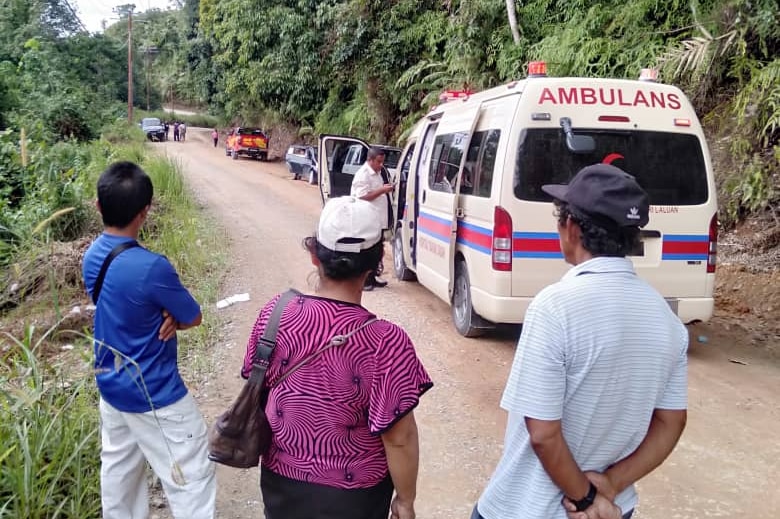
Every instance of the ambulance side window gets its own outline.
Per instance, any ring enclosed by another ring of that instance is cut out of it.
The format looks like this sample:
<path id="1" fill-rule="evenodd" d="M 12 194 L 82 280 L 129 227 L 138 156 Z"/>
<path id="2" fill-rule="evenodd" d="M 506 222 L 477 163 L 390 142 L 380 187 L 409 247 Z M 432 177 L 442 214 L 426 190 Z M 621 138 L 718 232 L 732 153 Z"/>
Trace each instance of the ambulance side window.
<path id="1" fill-rule="evenodd" d="M 461 159 L 465 150 L 468 134 L 464 132 L 455 133 L 437 136 L 433 148 L 433 155 L 430 163 L 429 176 L 429 187 L 434 190 L 448 193 L 452 193 L 460 165 Z"/>
<path id="2" fill-rule="evenodd" d="M 472 139 L 472 146 L 476 140 L 479 151 L 474 162 L 470 164 L 471 156 L 469 156 L 466 162 L 466 167 L 471 169 L 464 170 L 464 176 L 461 182 L 461 193 L 464 192 L 462 188 L 470 177 L 470 181 L 472 185 L 467 193 L 484 198 L 490 198 L 491 191 L 493 186 L 493 171 L 496 165 L 496 156 L 498 149 L 498 142 L 501 137 L 501 130 L 486 130 L 475 133 Z M 471 155 L 471 150 L 469 150 L 469 155 Z"/>

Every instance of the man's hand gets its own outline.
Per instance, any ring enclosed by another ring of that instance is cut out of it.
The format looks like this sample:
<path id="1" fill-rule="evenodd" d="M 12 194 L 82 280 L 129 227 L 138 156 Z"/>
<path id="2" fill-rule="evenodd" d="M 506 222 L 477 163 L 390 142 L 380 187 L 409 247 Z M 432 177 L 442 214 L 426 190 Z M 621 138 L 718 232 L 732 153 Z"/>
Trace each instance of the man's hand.
<path id="1" fill-rule="evenodd" d="M 413 503 L 403 501 L 396 495 L 393 499 L 391 506 L 391 519 L 415 519 L 416 515 L 414 509 Z"/>
<path id="2" fill-rule="evenodd" d="M 588 471 L 584 473 L 588 478 L 596 487 L 599 493 L 603 494 L 609 501 L 614 501 L 618 493 L 607 474 L 592 471 Z"/>
<path id="3" fill-rule="evenodd" d="M 576 511 L 576 506 L 568 498 L 564 497 L 563 504 L 567 512 L 568 519 L 622 519 L 622 512 L 620 508 L 604 496 L 599 493 L 594 500 L 593 504 L 584 511 L 580 512 Z"/>
<path id="4" fill-rule="evenodd" d="M 158 338 L 162 341 L 167 341 L 174 337 L 178 328 L 179 324 L 174 318 L 166 309 L 162 311 L 163 320 L 158 334 Z"/>
<path id="5" fill-rule="evenodd" d="M 383 191 L 383 193 L 389 193 L 393 192 L 395 188 L 394 184 L 384 184 L 382 188 L 381 188 Z"/>

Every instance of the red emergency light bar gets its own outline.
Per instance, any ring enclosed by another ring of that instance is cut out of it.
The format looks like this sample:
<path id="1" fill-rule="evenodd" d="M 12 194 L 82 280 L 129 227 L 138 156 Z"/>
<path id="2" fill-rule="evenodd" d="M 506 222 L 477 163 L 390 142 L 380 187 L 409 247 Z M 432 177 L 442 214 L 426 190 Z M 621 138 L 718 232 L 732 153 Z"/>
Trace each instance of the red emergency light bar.
<path id="1" fill-rule="evenodd" d="M 656 82 L 658 74 L 658 70 L 651 68 L 643 68 L 640 73 L 639 81 Z"/>
<path id="2" fill-rule="evenodd" d="M 441 93 L 438 99 L 442 102 L 445 102 L 457 99 L 466 100 L 469 96 L 473 94 L 473 91 L 467 90 L 450 90 L 448 89 Z"/>
<path id="3" fill-rule="evenodd" d="M 546 77 L 547 75 L 546 62 L 542 61 L 533 61 L 528 63 L 528 77 Z"/>

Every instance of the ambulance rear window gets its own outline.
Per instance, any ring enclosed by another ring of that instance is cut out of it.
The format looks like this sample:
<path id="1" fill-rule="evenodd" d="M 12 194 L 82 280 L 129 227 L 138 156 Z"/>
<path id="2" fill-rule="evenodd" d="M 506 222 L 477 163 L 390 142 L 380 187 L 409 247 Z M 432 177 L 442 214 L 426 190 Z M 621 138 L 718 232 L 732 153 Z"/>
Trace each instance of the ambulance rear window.
<path id="1" fill-rule="evenodd" d="M 567 183 L 584 166 L 602 162 L 610 163 L 635 176 L 642 187 L 648 192 L 651 205 L 697 205 L 705 203 L 708 198 L 708 186 L 705 162 L 700 141 L 696 135 L 663 132 L 641 131 L 616 132 L 577 130 L 575 134 L 592 136 L 595 140 L 596 150 L 587 154 L 574 154 L 567 148 L 564 133 L 558 128 L 526 130 L 521 138 L 514 175 L 514 193 L 518 199 L 533 201 L 547 201 L 551 199 L 540 189 L 543 184 Z"/>

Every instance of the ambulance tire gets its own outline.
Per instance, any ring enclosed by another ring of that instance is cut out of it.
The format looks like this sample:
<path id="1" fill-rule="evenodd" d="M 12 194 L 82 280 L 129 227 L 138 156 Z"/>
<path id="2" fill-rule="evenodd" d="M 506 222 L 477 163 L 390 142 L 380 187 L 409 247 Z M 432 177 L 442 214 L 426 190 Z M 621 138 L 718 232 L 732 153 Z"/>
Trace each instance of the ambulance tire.
<path id="1" fill-rule="evenodd" d="M 479 316 L 474 310 L 472 305 L 470 289 L 470 282 L 467 267 L 465 261 L 461 260 L 456 263 L 455 270 L 455 276 L 453 294 L 451 307 L 453 322 L 458 332 L 465 337 L 478 337 L 484 334 L 487 328 L 486 321 Z"/>
<path id="2" fill-rule="evenodd" d="M 394 274 L 397 279 L 403 281 L 413 281 L 416 277 L 415 273 L 406 266 L 403 251 L 403 239 L 401 229 L 397 228 L 393 236 L 393 241 L 392 245 Z"/>

